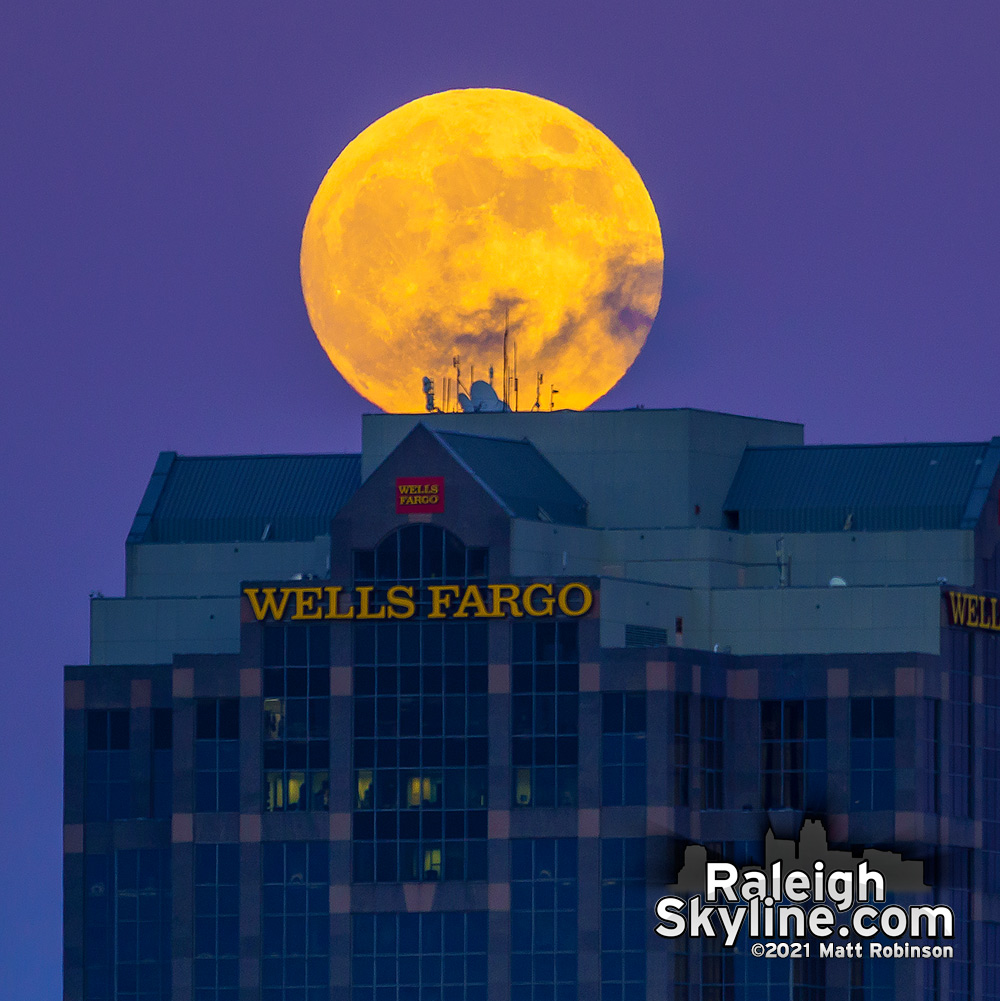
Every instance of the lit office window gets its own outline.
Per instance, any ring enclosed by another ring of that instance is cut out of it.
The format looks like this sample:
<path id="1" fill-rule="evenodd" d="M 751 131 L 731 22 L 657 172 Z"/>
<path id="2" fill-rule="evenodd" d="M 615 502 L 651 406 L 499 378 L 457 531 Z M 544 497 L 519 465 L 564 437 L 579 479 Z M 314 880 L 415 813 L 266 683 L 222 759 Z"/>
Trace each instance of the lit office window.
<path id="1" fill-rule="evenodd" d="M 826 702 L 821 699 L 800 700 L 765 700 L 761 702 L 761 785 L 762 805 L 764 809 L 781 808 L 793 809 L 818 808 L 824 801 L 826 773 Z"/>
<path id="2" fill-rule="evenodd" d="M 405 621 L 354 622 L 354 757 L 353 878 L 355 882 L 466 880 L 486 879 L 487 791 L 487 721 L 488 631 L 485 622 L 427 620 L 428 606 L 418 603 L 415 616 Z M 355 552 L 355 585 L 375 586 L 380 604 L 388 586 L 411 585 L 418 594 L 430 583 L 485 583 L 486 550 L 466 548 L 456 537 L 434 525 L 416 524 L 392 533 L 373 551 Z"/>
<path id="3" fill-rule="evenodd" d="M 577 876 L 577 845 L 575 839 L 534 839 L 511 841 L 511 1001 L 577 1001 Z"/>
<path id="4" fill-rule="evenodd" d="M 646 692 L 610 692 L 602 694 L 602 805 L 645 804 L 646 798 Z"/>
<path id="5" fill-rule="evenodd" d="M 143 849 L 85 856 L 84 963 L 84 1001 L 167 1001 L 171 993 L 171 934 L 170 849 Z"/>
<path id="6" fill-rule="evenodd" d="M 324 841 L 311 842 L 276 842 L 263 844 L 262 902 L 261 913 L 262 981 L 261 1001 L 329 1001 L 330 922 L 329 917 L 329 843 Z"/>
<path id="7" fill-rule="evenodd" d="M 601 839 L 601 1001 L 638 1001 L 646 996 L 646 943 L 647 931 L 645 840 L 641 838 L 619 839 Z"/>
<path id="8" fill-rule="evenodd" d="M 539 806 L 575 806 L 577 801 L 579 669 L 578 630 L 576 621 L 534 622 L 514 621 L 511 626 L 512 640 L 512 728 L 513 804 L 520 807 Z"/>
<path id="9" fill-rule="evenodd" d="M 172 710 L 168 708 L 153 708 L 151 712 L 150 777 L 150 818 L 169 818 L 172 812 L 172 773 L 173 769 L 172 752 Z"/>
<path id="10" fill-rule="evenodd" d="M 195 811 L 200 812 L 237 812 L 239 808 L 239 700 L 235 698 L 220 699 L 198 699 L 196 705 L 195 732 Z"/>
<path id="11" fill-rule="evenodd" d="M 195 844 L 194 900 L 194 1001 L 239 1001 L 239 844 Z"/>
<path id="12" fill-rule="evenodd" d="M 263 706 L 264 808 L 267 812 L 293 811 L 323 811 L 329 809 L 329 754 L 330 670 L 329 627 L 313 626 L 268 626 L 264 631 Z"/>
<path id="13" fill-rule="evenodd" d="M 352 957 L 352 1001 L 486 1001 L 488 977 L 487 954 L 488 916 L 487 912 L 393 913 L 355 914 L 353 918 Z"/>
<path id="14" fill-rule="evenodd" d="M 704 809 L 719 809 L 723 808 L 725 727 L 724 699 L 705 696 L 701 700 L 701 743 L 702 765 L 702 804 Z"/>
<path id="15" fill-rule="evenodd" d="M 89 821 L 103 821 L 128 818 L 131 814 L 130 799 L 130 758 L 129 709 L 95 709 L 87 711 L 86 796 L 85 818 Z"/>
<path id="16" fill-rule="evenodd" d="M 891 697 L 851 698 L 851 805 L 855 810 L 894 809 L 894 702 Z"/>

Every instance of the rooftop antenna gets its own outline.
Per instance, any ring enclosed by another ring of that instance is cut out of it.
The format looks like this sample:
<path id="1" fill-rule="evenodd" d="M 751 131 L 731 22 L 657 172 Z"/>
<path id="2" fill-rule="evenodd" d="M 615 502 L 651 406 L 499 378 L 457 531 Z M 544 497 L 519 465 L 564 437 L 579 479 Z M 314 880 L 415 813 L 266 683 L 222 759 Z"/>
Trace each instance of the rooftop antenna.
<path id="1" fill-rule="evenodd" d="M 509 306 L 505 308 L 505 325 L 503 339 L 503 398 L 504 410 L 509 409 L 508 350 L 509 318 Z"/>
<path id="2" fill-rule="evenodd" d="M 550 411 L 554 410 L 554 395 L 558 394 L 559 390 L 555 388 L 554 384 L 550 384 Z"/>
<path id="3" fill-rule="evenodd" d="M 494 368 L 491 364 L 488 369 L 489 381 L 491 388 L 493 387 L 494 377 Z"/>
<path id="4" fill-rule="evenodd" d="M 425 404 L 427 412 L 436 412 L 434 396 L 434 380 L 424 375 L 422 383 L 423 391 L 425 395 Z"/>
<path id="5" fill-rule="evenodd" d="M 461 382 L 460 355 L 454 355 L 452 363 L 456 371 L 456 395 L 462 391 L 463 387 Z"/>
<path id="6" fill-rule="evenodd" d="M 514 349 L 514 376 L 513 380 L 514 384 L 514 410 L 517 411 L 518 407 L 518 388 L 517 365 L 517 344 L 515 340 Z"/>
<path id="7" fill-rule="evenodd" d="M 536 400 L 531 410 L 540 410 L 540 394 L 543 382 L 543 373 L 539 372 L 537 373 L 536 388 Z"/>

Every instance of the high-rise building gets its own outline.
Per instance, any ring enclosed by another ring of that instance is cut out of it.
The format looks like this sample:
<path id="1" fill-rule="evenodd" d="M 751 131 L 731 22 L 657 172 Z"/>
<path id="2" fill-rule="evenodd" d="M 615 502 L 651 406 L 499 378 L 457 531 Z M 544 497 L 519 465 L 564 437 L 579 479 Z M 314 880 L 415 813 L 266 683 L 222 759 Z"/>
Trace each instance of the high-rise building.
<path id="1" fill-rule="evenodd" d="M 126 595 L 92 600 L 91 663 L 65 670 L 65 997 L 90 1001 L 567 1001 L 996 998 L 1000 989 L 1000 683 L 998 585 L 1000 442 L 805 446 L 800 425 L 691 410 L 366 416 L 361 455 L 159 456 L 126 543 Z M 839 850 L 874 847 L 920 861 L 931 898 L 955 912 L 951 958 L 926 959 L 820 958 L 819 946 L 757 959 L 745 935 L 729 948 L 715 938 L 657 935 L 656 903 L 677 880 L 688 845 L 704 845 L 709 859 L 763 864 L 768 831 L 790 840 L 812 819 Z"/>

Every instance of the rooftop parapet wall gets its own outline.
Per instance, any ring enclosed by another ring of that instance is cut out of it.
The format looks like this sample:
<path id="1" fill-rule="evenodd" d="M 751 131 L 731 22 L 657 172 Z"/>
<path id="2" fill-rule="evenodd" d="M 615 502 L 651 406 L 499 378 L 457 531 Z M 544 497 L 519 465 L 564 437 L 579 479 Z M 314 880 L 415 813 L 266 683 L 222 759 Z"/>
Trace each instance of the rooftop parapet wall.
<path id="1" fill-rule="evenodd" d="M 513 439 L 528 438 L 588 503 L 588 524 L 601 527 L 722 526 L 724 501 L 746 445 L 794 445 L 803 443 L 803 425 L 687 409 L 529 413 L 430 414 L 413 415 L 391 414 L 366 415 L 363 419 L 362 478 L 366 479 L 419 421 L 434 429 Z"/>
<path id="2" fill-rule="evenodd" d="M 784 583 L 801 587 L 825 587 L 837 576 L 852 586 L 936 584 L 941 577 L 956 586 L 972 586 L 975 566 L 974 532 L 958 530 L 854 533 L 748 534 L 705 529 L 603 530 L 516 520 L 511 525 L 511 565 L 519 575 L 550 574 L 574 574 L 603 575 L 682 587 L 711 588 L 772 588 Z M 784 573 L 779 569 L 779 553 Z"/>

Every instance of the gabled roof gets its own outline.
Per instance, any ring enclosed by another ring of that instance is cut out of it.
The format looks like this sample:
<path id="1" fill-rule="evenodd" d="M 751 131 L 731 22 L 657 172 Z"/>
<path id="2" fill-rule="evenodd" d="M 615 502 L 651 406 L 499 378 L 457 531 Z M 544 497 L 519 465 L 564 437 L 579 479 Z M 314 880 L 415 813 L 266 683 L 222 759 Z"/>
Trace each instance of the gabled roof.
<path id="1" fill-rule="evenodd" d="M 151 542 L 308 541 L 329 531 L 330 521 L 360 484 L 360 454 L 183 457 L 173 452 L 161 452 L 127 539 L 129 543 Z"/>
<path id="2" fill-rule="evenodd" d="M 974 528 L 1000 463 L 1000 437 L 989 442 L 771 447 L 747 447 L 723 507 L 728 512 L 737 512 L 740 531 L 771 532 L 883 531 L 917 529 L 965 529 Z"/>
<path id="3" fill-rule="evenodd" d="M 453 455 L 503 503 L 513 517 L 574 525 L 586 525 L 587 502 L 527 439 L 515 440 L 455 432 L 430 431 Z"/>

